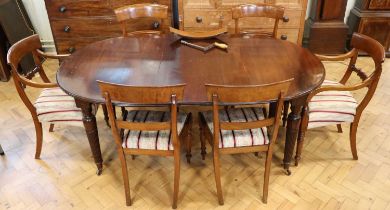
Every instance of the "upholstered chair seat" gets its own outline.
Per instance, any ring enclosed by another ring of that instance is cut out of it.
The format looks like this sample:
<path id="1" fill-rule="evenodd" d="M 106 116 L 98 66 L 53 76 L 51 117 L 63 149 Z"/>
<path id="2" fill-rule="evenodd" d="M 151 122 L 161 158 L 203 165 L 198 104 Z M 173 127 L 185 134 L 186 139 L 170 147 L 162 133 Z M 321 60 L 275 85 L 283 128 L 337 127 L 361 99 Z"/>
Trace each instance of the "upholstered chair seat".
<path id="1" fill-rule="evenodd" d="M 241 130 L 221 130 L 220 128 L 219 148 L 230 148 L 250 146 L 256 146 L 269 144 L 269 139 L 266 127 L 261 128 Z M 247 108 L 243 108 L 223 109 L 219 110 L 219 115 L 221 122 L 251 122 L 265 119 L 262 109 L 255 107 Z M 206 121 L 207 121 L 207 125 L 211 132 L 214 133 L 213 118 L 213 111 L 212 110 L 201 113 Z"/>
<path id="2" fill-rule="evenodd" d="M 125 148 L 136 149 L 159 150 L 172 150 L 174 149 L 171 138 L 171 133 L 169 130 L 149 131 L 129 130 L 127 128 L 124 132 L 122 147 Z M 128 122 L 169 122 L 171 116 L 170 112 L 160 111 L 138 110 L 134 110 L 129 112 L 126 118 Z M 180 135 L 188 116 L 188 114 L 182 112 L 178 112 L 177 119 L 177 125 L 178 135 Z"/>
<path id="3" fill-rule="evenodd" d="M 38 98 L 33 105 L 36 109 L 36 114 L 37 112 L 38 119 L 41 123 L 45 122 L 54 123 L 64 123 L 71 124 L 75 123 L 81 125 L 82 120 L 82 116 L 81 109 L 76 106 L 74 98 L 63 92 L 60 88 L 56 87 L 56 88 L 44 88 Z"/>
<path id="4" fill-rule="evenodd" d="M 353 122 L 356 113 L 356 109 L 358 104 L 351 93 L 352 92 L 346 91 L 325 91 L 319 93 L 312 97 L 308 104 L 309 121 L 308 125 L 308 129 L 347 122 Z M 325 80 L 323 85 L 343 85 L 333 81 Z"/>

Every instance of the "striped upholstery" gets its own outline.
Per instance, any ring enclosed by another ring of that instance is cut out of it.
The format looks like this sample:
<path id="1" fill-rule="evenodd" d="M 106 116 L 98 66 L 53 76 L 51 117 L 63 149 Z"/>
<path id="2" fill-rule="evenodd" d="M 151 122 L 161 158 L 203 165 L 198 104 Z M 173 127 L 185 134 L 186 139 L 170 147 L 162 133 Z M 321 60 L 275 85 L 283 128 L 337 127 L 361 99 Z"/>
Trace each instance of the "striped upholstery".
<path id="1" fill-rule="evenodd" d="M 59 88 L 57 87 L 55 88 L 51 88 L 43 89 L 40 95 L 34 104 L 38 117 L 39 121 L 42 122 L 59 123 L 57 122 L 66 123 L 74 123 L 79 124 L 82 120 L 82 114 L 80 109 L 76 107 L 74 98 L 68 95 Z"/>
<path id="2" fill-rule="evenodd" d="M 319 93 L 312 98 L 308 105 L 309 115 L 309 121 L 308 128 L 320 127 L 333 124 L 338 124 L 342 122 L 353 122 L 355 114 L 356 114 L 357 102 L 349 91 L 326 91 Z M 341 85 L 340 83 L 332 81 L 325 80 L 323 85 Z"/>
<path id="3" fill-rule="evenodd" d="M 255 146 L 269 144 L 269 138 L 267 133 L 267 129 L 264 127 L 263 128 L 243 130 L 220 130 L 219 148 L 245 147 L 246 146 Z M 219 117 L 222 122 L 244 122 L 260 120 L 264 119 L 263 111 L 259 108 L 255 107 L 243 108 L 223 109 L 219 110 Z M 206 121 L 209 128 L 212 133 L 214 132 L 213 121 L 213 111 L 209 111 L 201 113 Z"/>
<path id="4" fill-rule="evenodd" d="M 137 149 L 158 150 L 174 150 L 171 139 L 170 130 L 149 131 L 129 130 L 124 130 L 124 137 L 122 147 L 125 148 Z M 139 110 L 135 110 L 129 112 L 127 116 L 127 121 L 132 122 L 165 122 L 170 121 L 170 112 L 158 111 Z M 187 117 L 186 113 L 179 112 L 177 116 L 177 128 L 179 136 L 183 128 Z"/>

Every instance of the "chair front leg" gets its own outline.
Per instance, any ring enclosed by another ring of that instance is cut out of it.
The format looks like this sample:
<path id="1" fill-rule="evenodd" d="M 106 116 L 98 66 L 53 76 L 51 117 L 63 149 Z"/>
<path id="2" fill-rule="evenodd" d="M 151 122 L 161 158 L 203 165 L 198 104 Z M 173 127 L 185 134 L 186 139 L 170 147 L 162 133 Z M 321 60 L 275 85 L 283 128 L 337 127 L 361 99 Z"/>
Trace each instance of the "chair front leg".
<path id="1" fill-rule="evenodd" d="M 129 181 L 127 165 L 126 158 L 123 150 L 122 149 L 118 149 L 119 158 L 121 162 L 122 170 L 123 179 L 124 183 L 125 194 L 126 204 L 127 206 L 131 206 L 132 205 L 130 191 Z"/>
<path id="2" fill-rule="evenodd" d="M 33 119 L 34 124 L 36 133 L 36 148 L 35 159 L 40 159 L 41 152 L 42 150 L 43 136 L 42 125 L 37 118 L 35 119 Z"/>
<path id="3" fill-rule="evenodd" d="M 224 205 L 223 195 L 222 191 L 221 182 L 220 165 L 220 163 L 218 151 L 213 148 L 213 160 L 214 170 L 215 178 L 217 193 L 218 200 L 220 205 Z"/>
<path id="4" fill-rule="evenodd" d="M 180 178 L 180 147 L 174 150 L 174 186 L 174 192 L 173 199 L 172 208 L 175 209 L 177 208 L 178 194 L 179 190 Z"/>
<path id="5" fill-rule="evenodd" d="M 272 158 L 272 149 L 268 150 L 266 155 L 265 170 L 264 177 L 263 194 L 263 200 L 262 198 L 263 203 L 267 203 L 269 183 L 270 170 L 271 166 Z"/>

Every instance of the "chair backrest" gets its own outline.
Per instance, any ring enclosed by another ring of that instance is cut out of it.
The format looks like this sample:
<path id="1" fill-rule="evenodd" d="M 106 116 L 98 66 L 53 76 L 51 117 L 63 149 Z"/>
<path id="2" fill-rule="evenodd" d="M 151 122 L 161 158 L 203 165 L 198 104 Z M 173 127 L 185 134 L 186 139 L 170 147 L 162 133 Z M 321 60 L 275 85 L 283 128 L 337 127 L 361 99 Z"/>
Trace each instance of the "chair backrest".
<path id="1" fill-rule="evenodd" d="M 372 38 L 368 36 L 357 33 L 353 33 L 351 41 L 351 46 L 354 48 L 348 54 L 351 59 L 346 72 L 340 82 L 340 83 L 345 84 L 350 77 L 352 73 L 356 73 L 362 81 L 362 84 L 355 85 L 355 89 L 359 89 L 365 87 L 369 88 L 365 96 L 358 106 L 357 113 L 361 113 L 368 104 L 372 97 L 375 92 L 378 83 L 382 72 L 382 64 L 385 60 L 385 51 L 383 46 L 379 42 Z M 359 52 L 363 52 L 373 59 L 375 64 L 375 68 L 373 72 L 369 75 L 361 69 L 356 67 L 356 63 Z"/>
<path id="2" fill-rule="evenodd" d="M 273 125 L 274 127 L 270 143 L 271 144 L 276 140 L 278 128 L 276 129 L 279 125 L 282 109 L 284 97 L 288 90 L 292 79 L 276 83 L 264 85 L 244 86 L 233 86 L 213 85 L 207 84 L 206 89 L 208 98 L 213 104 L 213 117 L 214 131 L 218 131 L 219 129 L 226 130 L 239 130 L 259 128 Z M 219 107 L 231 103 L 252 103 L 250 102 L 265 103 L 277 102 L 275 116 L 271 116 L 262 120 L 247 122 L 221 122 L 219 118 Z M 220 133 L 218 132 L 214 132 L 214 148 L 218 148 Z"/>
<path id="3" fill-rule="evenodd" d="M 123 36 L 125 37 L 135 32 L 129 33 L 127 33 L 126 26 L 126 21 L 133 19 L 144 18 L 152 18 L 161 19 L 160 27 L 159 27 L 161 31 L 165 20 L 168 19 L 168 6 L 164 5 L 154 4 L 150 4 L 144 3 L 146 4 L 135 4 L 122 7 L 115 9 L 114 12 L 116 15 L 117 21 L 120 22 L 122 30 Z"/>
<path id="4" fill-rule="evenodd" d="M 139 130 L 170 130 L 171 132 L 172 143 L 176 149 L 178 135 L 177 130 L 177 103 L 183 99 L 185 85 L 184 84 L 169 86 L 151 87 L 129 86 L 98 81 L 99 86 L 107 107 L 111 126 L 115 141 L 119 147 L 121 147 L 122 141 L 119 133 L 120 129 Z M 170 107 L 170 114 L 171 112 L 170 122 L 161 122 L 145 123 L 129 122 L 125 120 L 120 120 L 116 119 L 113 106 L 114 102 L 118 103 L 129 104 L 141 104 L 153 106 L 160 105 L 165 105 Z"/>
<path id="5" fill-rule="evenodd" d="M 284 8 L 280 6 L 265 4 L 243 4 L 245 5 L 240 5 L 232 8 L 232 18 L 235 22 L 235 33 L 238 34 L 240 33 L 239 23 L 239 19 L 249 17 L 259 17 L 270 18 L 275 19 L 273 31 L 271 34 L 267 32 L 258 33 L 262 35 L 267 35 L 276 38 L 279 21 L 280 20 L 288 21 L 288 19 L 284 17 Z"/>
<path id="6" fill-rule="evenodd" d="M 31 112 L 35 113 L 35 108 L 34 108 L 25 91 L 25 88 L 28 86 L 39 88 L 52 87 L 57 85 L 52 84 L 45 73 L 42 66 L 43 59 L 38 52 L 42 46 L 38 35 L 33 35 L 23 39 L 12 45 L 8 52 L 7 57 L 8 64 L 11 66 L 11 72 L 15 85 L 20 97 L 27 107 Z M 19 64 L 23 57 L 30 53 L 32 53 L 35 65 L 35 68 L 27 75 L 22 75 L 18 73 Z M 43 81 L 43 83 L 36 82 L 31 80 L 37 72 Z"/>

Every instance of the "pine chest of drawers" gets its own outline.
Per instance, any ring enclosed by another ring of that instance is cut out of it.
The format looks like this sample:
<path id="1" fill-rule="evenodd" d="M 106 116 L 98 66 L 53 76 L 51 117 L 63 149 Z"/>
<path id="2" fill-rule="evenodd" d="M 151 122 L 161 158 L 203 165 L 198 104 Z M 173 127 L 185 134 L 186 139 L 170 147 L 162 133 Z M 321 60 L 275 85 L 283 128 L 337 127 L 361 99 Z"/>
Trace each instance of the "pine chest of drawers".
<path id="1" fill-rule="evenodd" d="M 171 0 L 45 0 L 46 8 L 47 10 L 57 52 L 61 54 L 68 53 L 72 53 L 76 50 L 90 43 L 112 37 L 121 36 L 121 30 L 119 24 L 116 20 L 113 9 L 126 5 L 140 3 L 156 3 L 169 6 L 170 19 L 172 20 Z M 167 20 L 167 25 L 160 26 L 158 20 L 148 19 L 142 19 L 128 23 L 128 29 L 133 30 L 131 31 L 150 29 L 158 27 L 166 27 L 170 24 Z"/>

